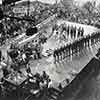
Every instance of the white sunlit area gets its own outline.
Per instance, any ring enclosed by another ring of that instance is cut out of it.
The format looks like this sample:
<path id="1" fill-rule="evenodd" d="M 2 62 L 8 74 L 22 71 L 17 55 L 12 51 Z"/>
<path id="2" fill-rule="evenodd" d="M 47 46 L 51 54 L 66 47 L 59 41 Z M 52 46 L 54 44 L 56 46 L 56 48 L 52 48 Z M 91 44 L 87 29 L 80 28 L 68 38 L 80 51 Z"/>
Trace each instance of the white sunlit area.
<path id="1" fill-rule="evenodd" d="M 100 84 L 99 86 L 100 80 L 100 5 L 99 0 L 41 0 L 4 0 L 0 2 L 1 6 L 0 7 L 0 100 L 99 100 L 100 94 L 99 95 L 100 88 L 99 90 Z"/>
<path id="2" fill-rule="evenodd" d="M 0 4 L 2 4 L 2 0 L 0 0 Z"/>

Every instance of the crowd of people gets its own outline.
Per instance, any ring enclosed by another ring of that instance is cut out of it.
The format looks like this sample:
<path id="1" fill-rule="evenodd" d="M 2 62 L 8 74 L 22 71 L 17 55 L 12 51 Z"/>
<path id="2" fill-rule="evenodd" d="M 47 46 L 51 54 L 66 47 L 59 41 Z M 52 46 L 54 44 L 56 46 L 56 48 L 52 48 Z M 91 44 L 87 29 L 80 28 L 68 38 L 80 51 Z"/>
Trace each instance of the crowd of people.
<path id="1" fill-rule="evenodd" d="M 0 24 L 0 45 L 2 45 L 6 43 L 6 41 L 17 37 L 17 36 L 21 35 L 26 32 L 26 30 L 32 25 L 30 23 L 24 20 L 20 20 L 12 18 L 6 18 L 2 19 L 2 20 Z"/>
<path id="2" fill-rule="evenodd" d="M 68 8 L 70 9 L 66 8 L 68 9 L 64 8 L 66 9 L 61 8 L 58 12 L 58 18 L 61 18 L 69 20 L 68 21 L 80 23 L 80 24 L 93 25 L 95 26 L 95 23 L 98 19 L 99 21 L 98 13 L 97 12 L 99 11 L 95 12 L 95 11 L 91 13 L 86 10 L 85 12 L 84 10 L 84 6 L 82 10 L 79 6 L 79 9 L 78 7 L 74 7 L 74 9 Z"/>
<path id="3" fill-rule="evenodd" d="M 88 35 L 78 39 L 79 40 L 75 40 L 75 41 L 64 46 L 56 49 L 54 51 L 53 56 L 55 60 L 55 62 L 58 62 L 66 58 L 72 56 L 70 55 L 74 56 L 72 55 L 80 53 L 83 49 L 88 47 L 89 49 L 90 47 L 91 46 L 100 41 L 100 33 L 99 32 L 95 32 L 97 33 L 94 33 L 90 35 Z"/>
<path id="4" fill-rule="evenodd" d="M 35 97 L 39 97 L 44 94 L 46 88 L 47 90 L 49 87 L 49 83 L 50 85 L 51 80 L 48 74 L 44 71 L 43 71 L 41 75 L 38 73 L 37 73 L 33 75 L 31 72 L 31 70 L 27 72 L 28 74 L 27 73 L 27 77 L 24 81 L 23 78 L 24 78 L 22 73 L 14 72 L 13 73 L 9 72 L 8 73 L 5 77 L 4 75 L 3 77 L 0 81 L 0 98 L 1 96 L 5 98 L 8 94 L 9 97 L 9 94 L 14 92 L 16 89 L 16 92 L 19 86 L 20 88 L 20 90 L 27 94 L 29 94 Z M 23 80 L 21 84 L 17 85 L 19 84 L 14 84 L 18 82 L 18 81 L 14 83 L 10 83 L 9 79 L 10 80 L 11 79 L 12 81 L 16 81 L 13 79 L 17 78 L 20 77 L 20 81 L 21 79 Z M 5 71 L 2 72 L 5 73 Z M 20 94 L 20 91 L 19 92 Z"/>
<path id="5" fill-rule="evenodd" d="M 41 46 L 37 45 L 35 46 L 37 47 L 32 48 L 34 47 L 30 46 L 30 44 L 23 45 L 25 46 L 21 48 L 17 47 L 15 46 L 17 45 L 12 44 L 9 50 L 8 51 L 8 55 L 11 59 L 12 60 L 12 64 L 15 64 L 13 65 L 15 69 L 16 68 L 17 68 L 15 65 L 17 65 L 18 67 L 19 69 L 19 66 L 24 65 L 28 64 L 28 62 L 32 59 L 36 60 L 37 59 L 41 59 Z"/>

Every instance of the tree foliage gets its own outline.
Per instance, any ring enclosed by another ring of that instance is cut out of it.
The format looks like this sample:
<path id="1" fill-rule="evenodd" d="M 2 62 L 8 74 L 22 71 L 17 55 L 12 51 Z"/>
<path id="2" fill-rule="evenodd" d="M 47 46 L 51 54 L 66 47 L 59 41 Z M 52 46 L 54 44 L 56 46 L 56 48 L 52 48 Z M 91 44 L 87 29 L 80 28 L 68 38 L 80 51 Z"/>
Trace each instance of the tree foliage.
<path id="1" fill-rule="evenodd" d="M 91 14 L 93 12 L 94 6 L 93 8 L 93 3 L 89 1 L 87 2 L 83 5 L 83 7 L 87 12 Z"/>

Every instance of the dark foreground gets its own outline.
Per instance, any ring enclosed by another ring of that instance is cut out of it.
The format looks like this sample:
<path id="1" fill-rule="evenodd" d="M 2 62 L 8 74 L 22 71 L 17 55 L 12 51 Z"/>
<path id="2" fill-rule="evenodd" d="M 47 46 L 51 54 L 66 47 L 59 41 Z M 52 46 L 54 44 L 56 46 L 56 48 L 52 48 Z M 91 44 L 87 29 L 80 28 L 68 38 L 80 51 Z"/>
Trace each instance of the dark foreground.
<path id="1" fill-rule="evenodd" d="M 72 97 L 75 99 L 73 100 L 100 100 L 100 72 L 96 77 L 92 77 L 91 80 L 90 79 L 87 83 L 86 81 L 86 85 L 84 85 L 82 89 L 80 91 L 76 97 Z M 65 100 L 66 100 L 66 99 L 65 98 Z"/>
<path id="2" fill-rule="evenodd" d="M 92 77 L 87 81 L 89 82 L 85 82 L 87 83 L 81 88 L 79 93 L 77 95 L 73 96 L 72 95 L 69 99 L 65 98 L 62 100 L 100 100 L 100 71 L 97 76 L 93 77 Z M 76 94 L 76 93 L 75 92 L 75 94 Z"/>

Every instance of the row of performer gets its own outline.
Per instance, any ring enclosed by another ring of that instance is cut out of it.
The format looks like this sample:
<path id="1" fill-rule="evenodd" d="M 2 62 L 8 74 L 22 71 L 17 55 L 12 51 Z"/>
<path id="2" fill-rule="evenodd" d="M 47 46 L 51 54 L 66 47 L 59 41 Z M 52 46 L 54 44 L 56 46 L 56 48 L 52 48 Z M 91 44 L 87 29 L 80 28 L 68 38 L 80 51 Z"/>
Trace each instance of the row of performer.
<path id="1" fill-rule="evenodd" d="M 78 28 L 75 26 L 66 25 L 64 22 L 63 24 L 59 25 L 61 26 L 55 25 L 52 30 L 54 31 L 55 30 L 61 33 L 65 32 L 66 34 L 72 38 L 80 37 L 84 36 L 84 28 L 82 27 L 78 27 Z"/>
<path id="2" fill-rule="evenodd" d="M 99 32 L 95 32 L 97 33 L 94 33 L 90 35 L 88 35 L 78 39 L 79 40 L 76 40 L 73 42 L 65 45 L 65 46 L 58 48 L 54 50 L 53 56 L 55 60 L 56 62 L 57 60 L 57 62 L 66 58 L 67 57 L 73 56 L 74 54 L 78 54 L 79 53 L 85 48 L 89 48 L 96 43 L 100 41 L 100 33 Z"/>

